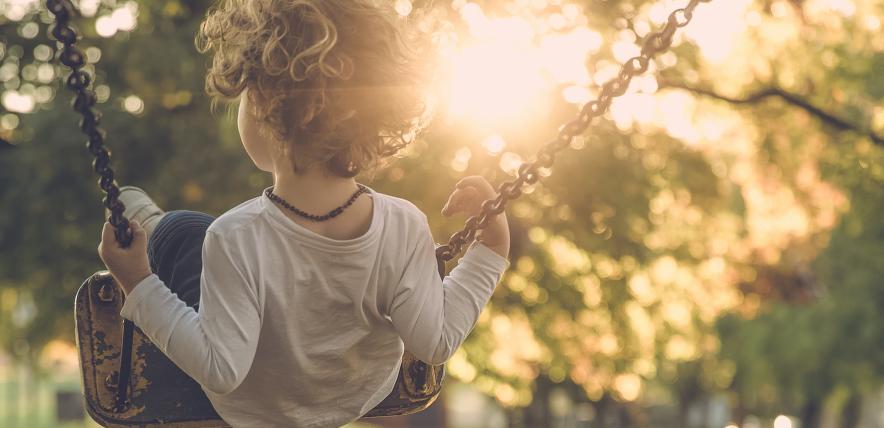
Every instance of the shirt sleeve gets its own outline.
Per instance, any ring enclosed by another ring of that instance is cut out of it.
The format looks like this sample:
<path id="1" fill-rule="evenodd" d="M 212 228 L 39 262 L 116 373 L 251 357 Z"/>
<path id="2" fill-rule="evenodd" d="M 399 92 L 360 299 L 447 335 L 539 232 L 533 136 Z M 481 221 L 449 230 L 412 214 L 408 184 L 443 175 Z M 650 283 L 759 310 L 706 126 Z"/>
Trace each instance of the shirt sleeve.
<path id="1" fill-rule="evenodd" d="M 255 287 L 242 268 L 242 258 L 237 258 L 219 237 L 210 231 L 206 236 L 202 251 L 203 267 L 201 278 L 199 312 L 188 306 L 169 290 L 156 275 L 151 275 L 138 284 L 128 296 L 121 311 L 122 316 L 133 321 L 174 363 L 209 391 L 218 394 L 227 394 L 241 384 L 248 372 L 254 359 L 261 326 L 261 309 Z"/>
<path id="2" fill-rule="evenodd" d="M 502 274 L 508 266 L 508 261 L 492 250 L 479 243 L 474 244 L 459 261 L 457 266 L 444 280 L 439 277 L 434 246 L 428 224 L 424 218 L 418 242 L 405 268 L 404 273 L 394 291 L 389 307 L 390 317 L 406 348 L 419 359 L 430 364 L 442 364 L 451 357 L 473 328 L 482 310 L 489 300 Z"/>

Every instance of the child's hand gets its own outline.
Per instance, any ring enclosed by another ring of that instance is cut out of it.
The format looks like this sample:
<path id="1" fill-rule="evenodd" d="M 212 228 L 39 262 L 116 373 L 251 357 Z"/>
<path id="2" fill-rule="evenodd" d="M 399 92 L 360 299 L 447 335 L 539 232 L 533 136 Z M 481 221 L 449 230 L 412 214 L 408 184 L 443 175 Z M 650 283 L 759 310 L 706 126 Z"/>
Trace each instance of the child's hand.
<path id="1" fill-rule="evenodd" d="M 142 280 L 151 274 L 147 254 L 147 238 L 145 230 L 136 221 L 129 221 L 133 234 L 133 239 L 129 248 L 121 248 L 119 243 L 115 239 L 113 226 L 109 222 L 105 222 L 102 233 L 101 242 L 98 248 L 98 254 L 114 278 L 127 294 Z"/>
<path id="2" fill-rule="evenodd" d="M 442 215 L 449 216 L 460 213 L 470 216 L 479 215 L 481 211 L 481 205 L 485 200 L 496 198 L 498 194 L 487 180 L 480 176 L 468 176 L 457 183 L 455 191 L 451 194 L 442 211 Z M 487 227 L 479 231 L 476 239 L 505 258 L 508 256 L 510 242 L 509 229 L 505 213 L 501 213 L 494 217 Z"/>

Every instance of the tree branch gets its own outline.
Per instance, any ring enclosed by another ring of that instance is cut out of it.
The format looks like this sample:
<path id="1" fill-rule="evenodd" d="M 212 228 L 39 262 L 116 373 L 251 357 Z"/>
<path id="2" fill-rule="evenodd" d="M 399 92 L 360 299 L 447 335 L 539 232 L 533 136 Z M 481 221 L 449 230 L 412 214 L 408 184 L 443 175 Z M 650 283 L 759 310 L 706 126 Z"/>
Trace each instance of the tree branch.
<path id="1" fill-rule="evenodd" d="M 780 98 L 787 103 L 803 110 L 825 123 L 841 131 L 852 131 L 868 136 L 875 144 L 884 146 L 884 136 L 879 135 L 873 131 L 864 129 L 860 126 L 849 122 L 831 113 L 827 112 L 796 95 L 775 87 L 766 88 L 743 98 L 733 98 L 720 94 L 708 89 L 691 86 L 685 83 L 662 79 L 659 83 L 661 89 L 666 88 L 674 88 L 681 89 L 701 95 L 735 104 L 756 104 L 767 98 L 774 97 Z"/>

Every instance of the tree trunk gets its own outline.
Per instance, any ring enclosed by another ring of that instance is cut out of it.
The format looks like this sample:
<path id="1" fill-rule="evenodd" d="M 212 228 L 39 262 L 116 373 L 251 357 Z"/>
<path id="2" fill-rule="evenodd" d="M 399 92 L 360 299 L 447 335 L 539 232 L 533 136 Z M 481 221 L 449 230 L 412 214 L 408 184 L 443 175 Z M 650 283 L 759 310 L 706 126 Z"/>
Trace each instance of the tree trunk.
<path id="1" fill-rule="evenodd" d="M 527 407 L 523 413 L 522 426 L 528 427 L 543 426 L 549 426 L 550 422 L 549 401 L 549 397 L 551 389 L 551 383 L 543 376 L 539 376 L 535 382 L 534 398 L 531 404 Z"/>

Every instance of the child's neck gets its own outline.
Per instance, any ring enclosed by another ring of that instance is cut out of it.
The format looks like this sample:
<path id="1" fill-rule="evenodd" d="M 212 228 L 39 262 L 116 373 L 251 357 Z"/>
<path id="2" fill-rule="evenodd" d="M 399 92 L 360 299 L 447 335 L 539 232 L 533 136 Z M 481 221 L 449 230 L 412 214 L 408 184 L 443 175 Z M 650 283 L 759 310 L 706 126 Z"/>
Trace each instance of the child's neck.
<path id="1" fill-rule="evenodd" d="M 355 179 L 336 176 L 318 168 L 313 168 L 297 175 L 289 169 L 277 169 L 274 173 L 274 193 L 298 209 L 314 215 L 324 215 L 344 204 L 358 189 Z M 366 195 L 362 195 L 340 215 L 327 221 L 316 222 L 302 218 L 287 210 L 283 210 L 292 221 L 319 234 L 335 239 L 351 239 L 362 235 L 367 231 L 371 223 L 373 207 L 372 200 Z"/>
<path id="2" fill-rule="evenodd" d="M 274 193 L 306 212 L 321 214 L 332 210 L 343 204 L 358 188 L 354 178 L 345 178 L 331 174 L 319 168 L 312 168 L 296 175 L 293 171 L 278 170 L 274 174 Z"/>

